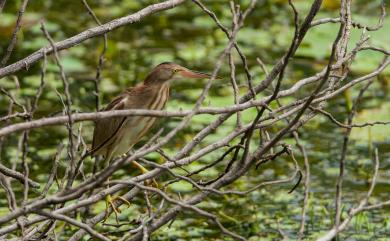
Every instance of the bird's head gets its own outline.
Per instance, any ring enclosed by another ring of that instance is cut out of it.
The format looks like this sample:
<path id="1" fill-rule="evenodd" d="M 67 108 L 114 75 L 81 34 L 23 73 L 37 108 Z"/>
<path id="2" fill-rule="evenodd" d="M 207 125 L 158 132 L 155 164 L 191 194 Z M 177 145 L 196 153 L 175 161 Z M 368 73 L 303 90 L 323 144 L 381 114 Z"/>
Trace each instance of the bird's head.
<path id="1" fill-rule="evenodd" d="M 201 79 L 202 78 L 209 78 L 212 76 L 211 75 L 204 73 L 199 72 L 190 70 L 184 67 L 174 63 L 170 62 L 165 62 L 156 66 L 149 74 L 146 78 L 144 82 L 145 85 L 157 84 L 161 84 L 171 80 L 187 78 Z"/>

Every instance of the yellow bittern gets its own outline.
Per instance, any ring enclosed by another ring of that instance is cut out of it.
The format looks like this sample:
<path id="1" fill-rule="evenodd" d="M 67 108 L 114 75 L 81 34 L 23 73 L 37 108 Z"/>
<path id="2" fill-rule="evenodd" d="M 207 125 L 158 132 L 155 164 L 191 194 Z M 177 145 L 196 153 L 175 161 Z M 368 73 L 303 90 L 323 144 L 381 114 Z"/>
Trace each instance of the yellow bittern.
<path id="1" fill-rule="evenodd" d="M 150 72 L 142 84 L 137 86 L 128 88 L 111 102 L 104 110 L 146 109 L 153 110 L 162 110 L 166 104 L 169 97 L 169 89 L 171 80 L 186 78 L 210 78 L 209 74 L 202 73 L 193 71 L 174 63 L 166 62 L 158 65 Z M 105 166 L 109 165 L 110 160 L 115 157 L 126 153 L 148 132 L 156 121 L 156 117 L 144 116 L 131 116 L 127 117 L 117 117 L 99 120 L 95 121 L 95 127 L 93 137 L 92 149 L 89 153 L 93 155 L 103 155 L 105 160 Z M 147 170 L 137 163 L 133 162 L 135 166 L 141 169 L 145 173 Z M 116 214 L 117 213 L 109 195 L 107 202 L 111 204 Z"/>

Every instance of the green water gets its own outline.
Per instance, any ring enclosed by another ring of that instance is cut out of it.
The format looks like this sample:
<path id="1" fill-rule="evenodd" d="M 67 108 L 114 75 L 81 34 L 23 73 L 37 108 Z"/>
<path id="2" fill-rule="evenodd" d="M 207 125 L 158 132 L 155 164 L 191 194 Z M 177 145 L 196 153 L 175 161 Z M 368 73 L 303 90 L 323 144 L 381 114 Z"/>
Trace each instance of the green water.
<path id="1" fill-rule="evenodd" d="M 173 61 L 195 70 L 211 72 L 217 57 L 227 41 L 222 31 L 218 30 L 210 18 L 189 1 L 178 8 L 150 16 L 140 22 L 116 30 L 108 34 L 108 45 L 100 89 L 100 95 L 103 106 L 123 89 L 141 82 L 151 68 L 160 62 Z M 281 240 L 279 229 L 294 240 L 299 226 L 303 195 L 303 183 L 291 194 L 287 193 L 296 183 L 289 183 L 258 190 L 244 197 L 235 195 L 211 196 L 198 206 L 219 216 L 226 227 L 252 240 Z M 311 168 L 311 185 L 305 236 L 309 241 L 333 226 L 335 189 L 344 130 L 337 127 L 324 117 L 318 116 L 299 131 L 302 143 L 307 151 Z M 346 160 L 343 197 L 346 210 L 358 203 L 368 189 L 373 170 L 372 155 L 374 148 L 379 148 L 380 170 L 377 185 L 370 201 L 374 203 L 387 200 L 390 192 L 390 128 L 386 126 L 376 126 L 353 130 Z M 258 84 L 265 77 L 255 60 L 260 56 L 270 70 L 287 49 L 293 33 L 291 12 L 284 1 L 261 1 L 238 36 L 238 42 L 246 55 L 254 83 Z M 48 30 L 56 41 L 67 38 L 95 25 L 79 1 L 30 1 L 25 16 L 25 24 L 14 53 L 9 64 L 48 44 L 39 28 L 39 19 L 44 18 Z M 94 111 L 93 80 L 98 57 L 103 47 L 102 38 L 94 38 L 61 53 L 61 61 L 69 78 L 74 110 L 82 112 Z M 282 88 L 288 88 L 300 79 L 312 75 L 325 66 L 331 43 L 337 30 L 337 25 L 325 25 L 310 30 L 295 58 L 288 67 Z M 66 127 L 46 127 L 30 133 L 28 160 L 30 168 L 30 178 L 45 184 L 53 164 L 53 156 L 59 143 L 67 140 Z M 187 240 L 222 239 L 219 230 L 203 218 L 187 211 L 177 218 L 169 228 L 165 227 L 154 234 L 153 240 Z M 341 236 L 341 240 L 390 240 L 390 208 L 359 214 Z M 380 120 L 390 121 L 389 90 L 390 71 L 388 67 L 366 94 L 356 119 L 358 123 Z M 292 173 L 293 163 L 287 156 L 282 156 L 250 172 L 227 188 L 237 190 L 245 190 L 263 181 L 286 178 Z M 62 105 L 54 90 L 62 91 L 62 86 L 54 60 L 49 58 L 46 84 L 35 118 L 58 114 L 62 109 Z M 40 62 L 17 74 L 21 88 L 17 89 L 11 77 L 0 79 L 0 85 L 11 91 L 22 104 L 34 95 L 40 82 Z M 173 84 L 168 110 L 191 109 L 206 81 L 182 81 Z M 153 1 L 123 1 L 105 0 L 90 5 L 102 22 L 132 13 Z M 225 78 L 215 81 L 203 106 L 227 106 L 233 103 L 232 90 L 230 86 L 228 62 L 224 62 L 220 75 Z M 197 116 L 190 125 L 162 149 L 171 157 L 188 141 L 216 117 Z M 378 53 L 366 52 L 358 55 L 347 82 L 376 68 L 382 57 Z M 0 24 L 0 48 L 4 50 L 10 37 L 9 29 L 14 21 L 20 1 L 7 1 Z M 2 152 L 2 163 L 9 167 L 16 165 L 17 170 L 22 170 L 17 151 L 19 133 L 6 137 Z M 347 115 L 347 102 L 356 95 L 360 88 L 353 88 L 350 92 L 329 101 L 325 109 L 333 114 L 339 121 L 344 122 Z M 377 1 L 370 3 L 357 0 L 353 10 L 356 19 L 367 24 L 375 24 L 379 13 Z M 215 12 L 223 24 L 230 27 L 230 13 L 227 0 L 203 2 Z M 145 207 L 143 198 L 140 194 L 133 202 L 133 206 L 123 211 L 120 217 L 122 222 L 133 220 Z M 235 122 L 233 117 L 201 143 L 199 148 L 206 146 L 224 137 L 234 126 Z M 385 29 L 370 34 L 376 46 L 390 49 L 390 37 L 386 27 L 390 25 L 390 17 L 385 17 Z M 194 170 L 218 158 L 228 148 L 209 154 L 185 168 Z M 227 160 L 194 178 L 204 180 L 216 177 L 227 166 Z M 189 197 L 194 191 L 189 184 L 180 182 L 171 186 L 171 193 L 180 193 L 183 198 Z M 156 126 L 155 131 L 163 126 L 165 134 L 179 122 L 180 118 L 165 118 Z M 241 86 L 246 83 L 244 70 L 236 54 L 237 80 Z M 92 123 L 84 122 L 81 129 L 87 143 L 91 143 Z M 303 160 L 291 136 L 283 140 L 292 146 L 302 170 Z M 8 212 L 4 191 L 0 189 L 0 216 Z M 306 1 L 295 1 L 302 19 L 309 6 Z M 335 17 L 339 14 L 328 7 L 324 7 L 318 17 Z M 7 114 L 7 99 L 0 95 L 0 116 Z M 62 177 L 68 162 L 63 152 L 58 175 Z M 126 168 L 115 173 L 115 178 L 138 174 L 134 171 L 129 173 Z M 123 235 L 110 228 L 99 224 L 99 228 L 111 233 L 113 237 Z M 67 226 L 60 240 L 66 240 L 75 230 Z M 350 47 L 358 40 L 361 31 L 353 30 Z M 21 198 L 23 186 L 13 183 L 17 198 Z M 254 116 L 255 110 L 244 113 L 244 121 L 249 122 Z M 160 163 L 164 161 L 155 152 L 147 157 Z M 104 203 L 99 203 L 93 209 L 94 214 L 104 210 Z M 275 133 L 284 123 L 269 127 L 270 133 Z M 92 168 L 92 160 L 87 159 L 85 164 L 88 171 Z M 311 88 L 306 88 L 292 97 L 300 97 Z M 170 178 L 164 174 L 158 181 L 162 183 Z M 161 199 L 155 197 L 152 201 L 156 206 Z M 281 103 L 288 103 L 294 99 L 287 97 Z M 243 95 L 248 89 L 244 86 L 239 89 Z M 253 142 L 254 148 L 259 140 L 257 136 Z M 39 195 L 32 190 L 30 197 Z M 248 1 L 240 1 L 244 8 Z M 0 123 L 2 128 L 7 123 Z"/>

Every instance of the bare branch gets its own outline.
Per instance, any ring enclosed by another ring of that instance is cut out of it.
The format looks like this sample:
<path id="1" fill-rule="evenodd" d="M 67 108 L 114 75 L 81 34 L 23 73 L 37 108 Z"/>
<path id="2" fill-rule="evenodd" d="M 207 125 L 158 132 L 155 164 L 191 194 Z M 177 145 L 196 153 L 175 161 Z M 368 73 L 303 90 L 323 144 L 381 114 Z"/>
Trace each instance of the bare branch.
<path id="1" fill-rule="evenodd" d="M 133 14 L 117 19 L 111 21 L 103 25 L 86 30 L 70 38 L 61 41 L 54 44 L 58 51 L 60 51 L 72 47 L 85 41 L 93 37 L 99 36 L 111 31 L 117 28 L 140 21 L 143 18 L 154 13 L 176 7 L 177 5 L 181 4 L 186 0 L 168 0 L 161 3 L 150 5 L 139 11 Z M 11 74 L 26 68 L 32 64 L 38 61 L 43 58 L 44 54 L 43 53 L 49 54 L 53 53 L 53 47 L 45 47 L 35 52 L 24 59 L 20 60 L 15 63 L 0 69 L 0 78 Z"/>
<path id="2" fill-rule="evenodd" d="M 5 175 L 13 178 L 16 179 L 22 183 L 24 183 L 24 176 L 23 174 L 8 168 L 5 166 L 1 164 L 0 165 L 0 172 Z M 28 182 L 31 187 L 35 188 L 39 188 L 40 184 L 30 179 L 28 179 Z"/>
<path id="3" fill-rule="evenodd" d="M 86 231 L 91 235 L 94 237 L 99 239 L 100 240 L 108 241 L 112 240 L 108 238 L 99 233 L 94 230 L 89 226 L 76 220 L 64 215 L 60 214 L 50 213 L 43 210 L 36 210 L 35 213 L 44 216 L 51 218 L 51 219 L 60 220 L 78 227 L 81 228 Z"/>

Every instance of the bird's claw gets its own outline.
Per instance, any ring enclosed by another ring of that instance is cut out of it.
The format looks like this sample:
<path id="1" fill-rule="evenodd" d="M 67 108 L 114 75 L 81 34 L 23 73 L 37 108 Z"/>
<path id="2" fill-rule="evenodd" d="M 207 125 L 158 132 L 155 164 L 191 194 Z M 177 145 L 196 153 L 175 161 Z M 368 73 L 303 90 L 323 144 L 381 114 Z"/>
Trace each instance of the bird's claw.
<path id="1" fill-rule="evenodd" d="M 113 199 L 119 199 L 120 200 L 129 207 L 131 206 L 131 203 L 127 200 L 121 196 L 118 196 Z"/>
<path id="2" fill-rule="evenodd" d="M 119 220 L 118 217 L 121 212 L 121 211 L 114 203 L 116 199 L 118 199 L 122 201 L 124 203 L 129 206 L 131 205 L 129 201 L 124 198 L 120 196 L 119 196 L 112 198 L 111 195 L 107 195 L 106 198 L 106 205 L 105 216 L 103 220 L 103 222 L 104 224 L 110 215 L 110 208 L 111 208 L 115 215 L 115 217 L 117 224 L 119 224 Z"/>

